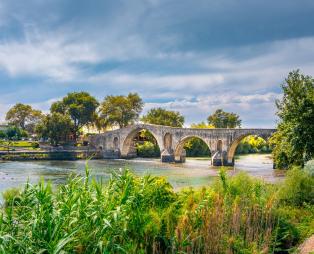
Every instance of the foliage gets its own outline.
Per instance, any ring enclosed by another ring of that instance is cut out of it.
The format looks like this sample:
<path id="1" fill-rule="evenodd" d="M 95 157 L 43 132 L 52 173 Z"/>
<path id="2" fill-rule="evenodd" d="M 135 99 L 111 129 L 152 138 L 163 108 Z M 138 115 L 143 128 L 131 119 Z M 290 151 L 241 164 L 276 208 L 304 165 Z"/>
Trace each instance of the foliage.
<path id="1" fill-rule="evenodd" d="M 230 113 L 226 112 L 221 109 L 217 109 L 212 115 L 208 116 L 207 120 L 209 125 L 213 125 L 216 128 L 233 128 L 240 127 L 241 125 L 241 121 L 238 115 L 234 113 Z"/>
<path id="2" fill-rule="evenodd" d="M 204 129 L 210 129 L 215 128 L 215 126 L 210 124 L 206 124 L 205 122 L 201 122 L 197 124 L 194 124 L 196 123 L 191 124 L 191 128 Z"/>
<path id="3" fill-rule="evenodd" d="M 33 132 L 35 125 L 39 122 L 42 117 L 42 112 L 38 110 L 34 110 L 30 105 L 20 104 L 22 103 L 18 103 L 12 107 L 7 113 L 6 115 L 6 119 L 10 124 L 20 128 L 23 130 L 28 130 L 29 132 Z"/>
<path id="4" fill-rule="evenodd" d="M 51 143 L 52 144 L 56 146 L 57 145 L 61 142 L 65 142 L 70 134 L 71 134 L 74 128 L 73 122 L 72 122 L 70 117 L 66 114 L 57 113 L 53 113 L 45 116 L 40 124 L 37 125 L 37 129 L 36 130 L 38 134 L 40 137 L 49 139 Z"/>
<path id="5" fill-rule="evenodd" d="M 267 153 L 271 152 L 271 148 L 268 144 L 263 138 L 256 136 L 247 136 L 241 141 L 236 150 L 236 154 L 240 154 L 259 153 Z"/>
<path id="6" fill-rule="evenodd" d="M 107 96 L 101 104 L 100 109 L 101 117 L 106 125 L 113 126 L 118 125 L 120 128 L 125 127 L 138 119 L 139 115 L 143 108 L 143 101 L 137 93 L 130 93 L 126 96 L 121 95 L 117 96 Z"/>
<path id="7" fill-rule="evenodd" d="M 301 206 L 305 204 L 314 204 L 314 177 L 311 177 L 308 172 L 304 171 L 305 170 L 295 167 L 288 171 L 285 180 L 279 193 L 279 200 L 285 204 L 296 206 Z"/>
<path id="8" fill-rule="evenodd" d="M 179 112 L 167 110 L 162 108 L 153 108 L 144 115 L 141 120 L 145 123 L 160 125 L 162 125 L 174 127 L 182 127 L 184 123 L 184 118 Z"/>
<path id="9" fill-rule="evenodd" d="M 0 139 L 3 139 L 7 137 L 6 132 L 2 130 L 0 130 Z"/>
<path id="10" fill-rule="evenodd" d="M 23 137 L 27 137 L 28 135 L 28 133 L 24 130 L 21 129 L 21 128 L 14 126 L 10 126 L 5 130 L 6 136 L 9 140 L 19 140 Z"/>
<path id="11" fill-rule="evenodd" d="M 298 70 L 290 72 L 283 85 L 282 84 L 283 95 L 282 99 L 276 102 L 277 108 L 278 109 L 277 114 L 280 119 L 275 135 L 272 138 L 272 143 L 274 146 L 273 155 L 276 166 L 280 168 L 286 168 L 292 165 L 298 165 L 303 166 L 305 162 L 314 157 L 314 130 L 313 126 L 314 118 L 314 80 L 312 77 L 303 75 Z"/>
<path id="12" fill-rule="evenodd" d="M 60 101 L 53 103 L 51 107 L 51 113 L 58 113 L 70 116 L 72 123 L 73 132 L 75 141 L 82 127 L 94 122 L 96 114 L 96 110 L 99 104 L 95 98 L 86 92 L 72 92 L 74 93 L 69 93 Z"/>
<path id="13" fill-rule="evenodd" d="M 211 154 L 210 150 L 208 146 L 204 141 L 199 138 L 191 138 L 184 146 L 185 151 L 186 149 L 186 156 L 189 157 L 196 157 L 211 156 Z"/>
<path id="14" fill-rule="evenodd" d="M 157 144 L 154 143 L 150 141 L 145 141 L 142 143 L 137 143 L 136 146 L 137 152 L 137 156 L 142 157 L 160 157 L 160 150 Z"/>

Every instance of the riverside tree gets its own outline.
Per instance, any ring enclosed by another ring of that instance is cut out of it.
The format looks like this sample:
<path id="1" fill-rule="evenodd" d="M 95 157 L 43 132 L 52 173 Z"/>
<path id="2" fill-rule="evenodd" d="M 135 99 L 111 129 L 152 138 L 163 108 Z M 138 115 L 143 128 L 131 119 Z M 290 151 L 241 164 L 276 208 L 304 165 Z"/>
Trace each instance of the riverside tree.
<path id="1" fill-rule="evenodd" d="M 81 128 L 94 122 L 96 114 L 96 110 L 99 105 L 98 101 L 92 96 L 86 92 L 74 92 L 72 93 L 68 93 L 63 99 L 52 104 L 51 109 L 51 113 L 58 113 L 62 114 L 67 115 L 71 118 L 73 127 L 73 132 L 74 138 L 76 141 L 78 136 Z"/>
<path id="2" fill-rule="evenodd" d="M 44 117 L 41 123 L 39 123 L 36 127 L 36 131 L 40 137 L 49 139 L 51 144 L 55 146 L 56 146 L 62 142 L 68 141 L 67 140 L 70 134 L 72 134 L 74 126 L 72 120 L 68 114 L 64 114 L 56 112 L 53 113 L 49 114 Z"/>
<path id="3" fill-rule="evenodd" d="M 214 113 L 207 118 L 208 122 L 208 124 L 213 126 L 216 128 L 232 128 L 241 127 L 241 121 L 239 115 L 232 113 L 226 112 L 221 109 L 217 109 Z"/>
<path id="4" fill-rule="evenodd" d="M 303 166 L 305 162 L 314 157 L 314 129 L 313 125 L 314 121 L 314 80 L 312 77 L 301 74 L 299 70 L 297 70 L 289 73 L 289 74 L 285 81 L 281 86 L 283 91 L 283 95 L 282 99 L 276 101 L 277 110 L 277 114 L 279 118 L 279 123 L 277 127 L 277 131 L 271 139 L 272 144 L 274 145 L 273 154 L 275 165 L 279 168 L 287 168 L 293 165 L 299 165 Z"/>
<path id="5" fill-rule="evenodd" d="M 100 118 L 103 119 L 103 124 L 111 126 L 118 126 L 121 128 L 125 127 L 130 124 L 134 123 L 138 118 L 143 108 L 144 104 L 140 96 L 136 93 L 130 93 L 126 96 L 120 95 L 116 96 L 112 96 L 112 95 L 105 97 L 104 101 L 101 103 L 100 110 Z"/>
<path id="6" fill-rule="evenodd" d="M 12 107 L 6 114 L 6 119 L 9 123 L 10 124 L 27 131 L 32 133 L 34 130 L 35 125 L 40 121 L 43 116 L 42 111 L 33 109 L 30 105 L 22 104 L 23 103 L 18 103 Z"/>
<path id="7" fill-rule="evenodd" d="M 160 108 L 154 108 L 147 112 L 147 114 L 143 116 L 141 120 L 145 123 L 160 125 L 170 126 L 173 127 L 182 127 L 185 121 L 184 116 L 183 116 L 178 112 L 164 109 L 159 107 Z"/>

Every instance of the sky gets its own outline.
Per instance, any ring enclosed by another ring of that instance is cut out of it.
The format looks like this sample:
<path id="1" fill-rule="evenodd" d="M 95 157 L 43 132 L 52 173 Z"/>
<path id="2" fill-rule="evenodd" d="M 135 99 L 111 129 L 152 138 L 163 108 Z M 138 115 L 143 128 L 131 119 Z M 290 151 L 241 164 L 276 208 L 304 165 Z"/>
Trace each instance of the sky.
<path id="1" fill-rule="evenodd" d="M 125 95 L 131 92 L 138 92 L 145 102 L 144 113 L 156 106 L 178 111 L 185 116 L 186 121 L 185 126 L 203 121 L 218 108 L 239 114 L 244 127 L 274 128 L 277 123 L 275 101 L 281 97 L 281 86 L 290 71 L 300 69 L 302 73 L 314 76 L 314 0 L 266 0 L 260 1 L 250 0 L 90 0 L 0 0 L 0 121 L 4 120 L 6 111 L 17 102 L 29 104 L 48 113 L 51 103 L 74 91 L 86 91 L 101 101 L 108 95 Z"/>

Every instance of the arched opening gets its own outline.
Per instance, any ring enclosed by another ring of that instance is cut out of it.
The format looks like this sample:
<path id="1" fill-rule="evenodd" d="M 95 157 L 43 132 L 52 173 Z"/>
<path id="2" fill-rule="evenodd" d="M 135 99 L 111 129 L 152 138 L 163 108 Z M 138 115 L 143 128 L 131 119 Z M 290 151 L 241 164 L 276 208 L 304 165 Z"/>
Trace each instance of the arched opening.
<path id="1" fill-rule="evenodd" d="M 125 139 L 123 143 L 121 154 L 121 157 L 126 158 L 144 157 L 147 158 L 155 158 L 160 157 L 160 146 L 156 137 L 153 133 L 146 129 L 136 129 L 132 131 L 131 131 Z"/>
<path id="2" fill-rule="evenodd" d="M 210 148 L 202 138 L 197 136 L 189 136 L 182 139 L 177 146 L 174 153 L 176 162 L 185 162 L 187 156 L 188 157 L 208 157 L 209 161 L 210 160 L 211 154 Z"/>
<path id="3" fill-rule="evenodd" d="M 268 141 L 268 137 L 264 137 L 256 135 L 245 135 L 238 138 L 233 142 L 228 151 L 228 161 L 229 165 L 230 163 L 234 164 L 234 162 L 235 156 L 239 155 L 252 154 L 265 154 L 269 153 L 270 154 L 272 150 L 270 145 Z"/>

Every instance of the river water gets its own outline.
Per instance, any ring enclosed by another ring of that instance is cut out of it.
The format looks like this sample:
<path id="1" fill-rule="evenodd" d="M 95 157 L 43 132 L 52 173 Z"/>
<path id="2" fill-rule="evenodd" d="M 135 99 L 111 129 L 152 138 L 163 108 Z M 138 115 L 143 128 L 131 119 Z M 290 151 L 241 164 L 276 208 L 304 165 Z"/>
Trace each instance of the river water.
<path id="1" fill-rule="evenodd" d="M 190 186 L 197 187 L 209 185 L 212 180 L 216 177 L 219 169 L 211 166 L 209 159 L 199 158 L 201 159 L 187 158 L 186 163 L 180 164 L 170 164 L 162 163 L 157 159 L 144 159 L 138 158 L 130 160 L 93 160 L 88 162 L 91 171 L 91 175 L 98 179 L 102 178 L 104 182 L 109 179 L 111 172 L 120 168 L 128 168 L 137 175 L 141 176 L 145 174 L 150 174 L 156 176 L 165 176 L 175 189 L 179 189 Z M 85 169 L 85 161 L 24 161 L 22 162 L 11 161 L 7 162 L 0 162 L 0 192 L 13 187 L 22 187 L 28 181 L 32 183 L 37 183 L 42 177 L 46 180 L 50 180 L 54 184 L 60 184 L 65 182 L 68 175 L 72 173 L 77 174 L 84 175 Z M 239 156 L 236 161 L 234 169 L 230 169 L 230 174 L 236 173 L 242 170 L 247 172 L 251 175 L 257 177 L 273 182 L 280 180 L 282 177 L 275 177 L 272 167 L 272 160 L 269 155 L 255 154 Z"/>

